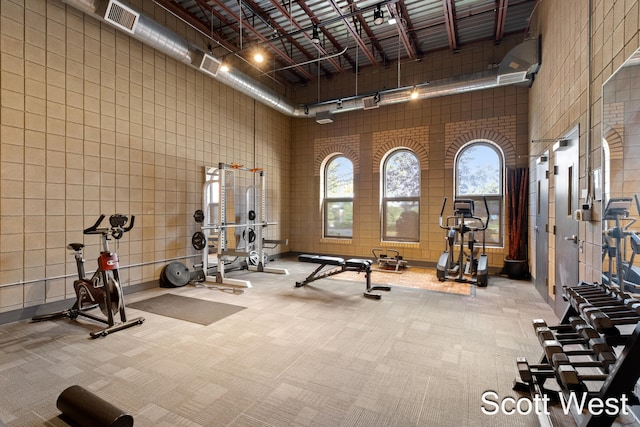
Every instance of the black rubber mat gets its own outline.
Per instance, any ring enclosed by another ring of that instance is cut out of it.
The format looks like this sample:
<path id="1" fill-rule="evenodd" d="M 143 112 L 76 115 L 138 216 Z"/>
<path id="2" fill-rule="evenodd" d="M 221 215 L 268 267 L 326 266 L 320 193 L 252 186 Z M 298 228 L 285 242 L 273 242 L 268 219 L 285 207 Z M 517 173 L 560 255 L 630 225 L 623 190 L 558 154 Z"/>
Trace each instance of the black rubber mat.
<path id="1" fill-rule="evenodd" d="M 245 307 L 188 297 L 168 293 L 162 295 L 139 301 L 127 304 L 127 307 L 186 321 L 203 325 L 209 325 L 246 308 Z"/>

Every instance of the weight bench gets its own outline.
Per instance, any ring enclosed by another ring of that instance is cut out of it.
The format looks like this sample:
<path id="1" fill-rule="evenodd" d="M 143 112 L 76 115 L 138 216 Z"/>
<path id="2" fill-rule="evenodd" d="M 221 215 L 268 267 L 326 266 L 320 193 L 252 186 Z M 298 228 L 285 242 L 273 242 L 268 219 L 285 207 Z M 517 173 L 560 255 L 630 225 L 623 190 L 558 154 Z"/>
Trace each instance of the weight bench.
<path id="1" fill-rule="evenodd" d="M 380 299 L 382 295 L 371 292 L 376 290 L 385 291 L 391 291 L 390 286 L 371 286 L 372 261 L 365 259 L 356 259 L 356 258 L 344 260 L 343 258 L 338 257 L 304 254 L 298 256 L 298 261 L 309 263 L 319 264 L 321 265 L 302 281 L 296 283 L 295 287 L 300 287 L 311 282 L 338 274 L 346 271 L 365 272 L 366 288 L 364 294 L 365 297 Z M 329 265 L 330 270 L 321 271 Z"/>

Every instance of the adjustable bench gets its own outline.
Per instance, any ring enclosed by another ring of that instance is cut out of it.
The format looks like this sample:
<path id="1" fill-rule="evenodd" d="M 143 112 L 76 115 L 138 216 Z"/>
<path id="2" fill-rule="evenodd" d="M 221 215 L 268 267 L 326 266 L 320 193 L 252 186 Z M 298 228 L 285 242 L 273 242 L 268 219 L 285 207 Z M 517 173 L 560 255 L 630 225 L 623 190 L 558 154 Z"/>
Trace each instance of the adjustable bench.
<path id="1" fill-rule="evenodd" d="M 358 259 L 356 258 L 344 260 L 343 258 L 338 257 L 304 254 L 298 256 L 298 261 L 309 263 L 320 264 L 318 268 L 315 270 L 301 282 L 296 282 L 296 287 L 300 287 L 311 282 L 348 271 L 365 272 L 366 286 L 364 296 L 369 298 L 380 299 L 381 295 L 370 292 L 376 290 L 387 291 L 391 290 L 390 286 L 371 286 L 371 269 L 372 261 L 365 259 Z M 330 270 L 321 271 L 329 265 Z"/>

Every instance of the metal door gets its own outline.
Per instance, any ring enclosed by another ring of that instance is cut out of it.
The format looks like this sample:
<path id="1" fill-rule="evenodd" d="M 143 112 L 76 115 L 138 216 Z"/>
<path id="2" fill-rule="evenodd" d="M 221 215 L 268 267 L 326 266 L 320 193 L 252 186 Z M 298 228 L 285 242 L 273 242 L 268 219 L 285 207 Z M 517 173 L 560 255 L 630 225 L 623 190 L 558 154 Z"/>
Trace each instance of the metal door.
<path id="1" fill-rule="evenodd" d="M 563 139 L 555 143 L 553 148 L 555 160 L 554 168 L 555 194 L 555 284 L 555 312 L 561 317 L 567 304 L 562 297 L 562 286 L 572 286 L 577 285 L 579 278 L 579 257 L 578 222 L 574 217 L 574 213 L 578 206 L 578 198 L 579 130 L 577 126 L 567 134 Z"/>
<path id="2" fill-rule="evenodd" d="M 548 228 L 549 218 L 549 154 L 547 150 L 536 161 L 536 208 L 535 236 L 536 240 L 535 265 L 535 286 L 545 301 L 549 300 L 548 278 L 549 262 L 548 252 L 549 240 Z"/>

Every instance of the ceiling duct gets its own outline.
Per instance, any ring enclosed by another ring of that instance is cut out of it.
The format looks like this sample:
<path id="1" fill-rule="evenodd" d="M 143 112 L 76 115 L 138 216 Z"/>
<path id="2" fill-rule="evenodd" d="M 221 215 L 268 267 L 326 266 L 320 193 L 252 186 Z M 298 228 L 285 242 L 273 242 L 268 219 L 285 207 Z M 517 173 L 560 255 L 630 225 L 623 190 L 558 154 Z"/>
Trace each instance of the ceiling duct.
<path id="1" fill-rule="evenodd" d="M 194 67 L 230 87 L 282 113 L 292 117 L 315 117 L 320 114 L 319 120 L 333 120 L 332 116 L 336 113 L 375 108 L 382 106 L 412 101 L 411 95 L 414 86 L 377 92 L 374 96 L 368 95 L 339 99 L 301 106 L 295 106 L 278 93 L 254 79 L 233 68 L 227 72 L 218 72 L 222 62 L 185 39 L 146 16 L 118 0 L 63 0 L 63 2 L 101 21 L 106 22 L 127 33 L 139 41 L 176 60 Z M 418 94 L 418 99 L 424 99 L 492 88 L 508 84 L 531 83 L 539 68 L 540 48 L 539 38 L 527 40 L 511 50 L 503 60 L 497 72 L 493 71 L 462 76 L 422 84 Z"/>

